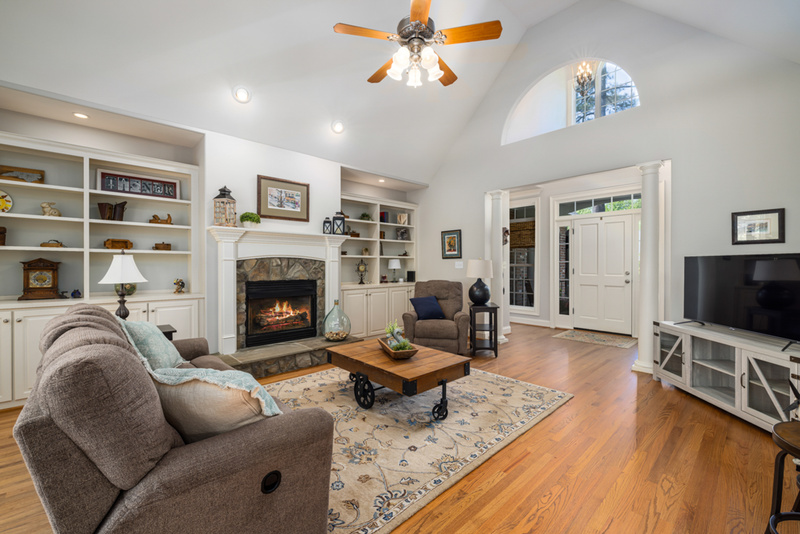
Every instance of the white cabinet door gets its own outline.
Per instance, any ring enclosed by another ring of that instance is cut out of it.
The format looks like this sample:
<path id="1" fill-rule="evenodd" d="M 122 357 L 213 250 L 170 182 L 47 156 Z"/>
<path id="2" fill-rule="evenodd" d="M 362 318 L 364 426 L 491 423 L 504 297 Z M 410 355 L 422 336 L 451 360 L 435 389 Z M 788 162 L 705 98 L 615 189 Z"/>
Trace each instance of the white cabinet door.
<path id="1" fill-rule="evenodd" d="M 150 302 L 148 306 L 148 321 L 157 325 L 171 325 L 177 330 L 173 335 L 173 340 L 194 338 L 199 336 L 199 302 L 196 300 L 182 300 L 180 301 Z"/>
<path id="2" fill-rule="evenodd" d="M 389 321 L 388 314 L 388 289 L 372 289 L 368 290 L 368 309 L 367 318 L 368 330 L 367 335 L 370 336 L 384 335 L 386 326 Z"/>
<path id="3" fill-rule="evenodd" d="M 413 311 L 414 309 L 412 304 L 410 300 L 412 298 L 414 298 L 415 290 L 415 288 L 416 287 L 412 286 L 407 288 L 407 292 L 406 311 Z"/>
<path id="4" fill-rule="evenodd" d="M 409 300 L 408 289 L 405 287 L 389 288 L 389 314 L 388 321 L 391 322 L 396 320 L 401 329 L 403 326 L 403 313 L 408 311 Z"/>
<path id="5" fill-rule="evenodd" d="M 741 350 L 742 364 L 740 386 L 744 389 L 741 408 L 745 412 L 771 424 L 787 420 L 784 410 L 793 400 L 791 396 L 789 382 L 795 364 L 766 355 L 745 350 Z"/>
<path id="6" fill-rule="evenodd" d="M 357 290 L 348 290 L 342 291 L 342 298 L 341 305 L 344 312 L 349 318 L 351 322 L 351 335 L 357 337 L 365 337 L 367 334 L 367 292 L 364 288 Z"/>
<path id="7" fill-rule="evenodd" d="M 9 311 L 4 311 L 0 313 L 0 402 L 7 402 L 12 400 L 12 358 L 12 313 Z"/>
<path id="8" fill-rule="evenodd" d="M 36 377 L 36 371 L 42 356 L 39 350 L 39 343 L 42 332 L 45 326 L 51 319 L 64 313 L 65 308 L 41 308 L 13 312 L 13 365 L 14 369 L 13 380 L 14 400 L 27 399 Z"/>

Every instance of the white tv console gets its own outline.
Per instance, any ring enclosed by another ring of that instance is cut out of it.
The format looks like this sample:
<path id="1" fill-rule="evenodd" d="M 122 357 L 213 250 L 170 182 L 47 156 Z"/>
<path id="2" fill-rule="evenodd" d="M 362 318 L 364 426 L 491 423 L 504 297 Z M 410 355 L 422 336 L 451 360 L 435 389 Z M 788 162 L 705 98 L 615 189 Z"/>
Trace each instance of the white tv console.
<path id="1" fill-rule="evenodd" d="M 680 324 L 668 321 L 654 322 L 654 379 L 666 381 L 691 394 L 766 430 L 770 430 L 775 423 L 788 420 L 783 410 L 795 399 L 790 392 L 789 380 L 800 388 L 800 346 L 793 344 L 782 351 L 788 341 L 758 334 L 714 325 L 703 325 L 696 322 Z M 798 419 L 798 411 L 794 410 L 790 415 L 792 419 Z"/>

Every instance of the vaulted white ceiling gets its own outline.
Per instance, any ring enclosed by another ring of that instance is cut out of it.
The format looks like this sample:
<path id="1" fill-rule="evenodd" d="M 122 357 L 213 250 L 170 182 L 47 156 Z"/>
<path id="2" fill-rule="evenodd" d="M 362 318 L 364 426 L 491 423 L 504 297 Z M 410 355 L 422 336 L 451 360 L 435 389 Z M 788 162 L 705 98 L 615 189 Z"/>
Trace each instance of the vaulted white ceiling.
<path id="1" fill-rule="evenodd" d="M 34 92 L 94 103 L 99 108 L 163 122 L 219 132 L 340 162 L 353 168 L 416 181 L 428 182 L 502 69 L 523 34 L 544 20 L 578 2 L 569 0 L 433 0 L 431 14 L 438 29 L 500 19 L 504 32 L 499 40 L 438 47 L 438 52 L 460 78 L 449 87 L 427 82 L 416 90 L 388 78 L 379 84 L 366 83 L 367 78 L 389 59 L 397 45 L 372 39 L 335 34 L 331 28 L 338 22 L 393 32 L 399 20 L 408 14 L 409 0 L 227 0 L 140 0 L 125 2 L 83 0 L 78 2 L 5 0 L 0 3 L 0 84 L 25 87 Z M 630 4 L 800 64 L 800 1 L 784 0 L 624 0 Z M 254 96 L 248 105 L 239 104 L 231 98 L 231 88 L 239 83 L 248 87 Z M 337 118 L 346 124 L 342 135 L 332 134 L 329 124 Z"/>

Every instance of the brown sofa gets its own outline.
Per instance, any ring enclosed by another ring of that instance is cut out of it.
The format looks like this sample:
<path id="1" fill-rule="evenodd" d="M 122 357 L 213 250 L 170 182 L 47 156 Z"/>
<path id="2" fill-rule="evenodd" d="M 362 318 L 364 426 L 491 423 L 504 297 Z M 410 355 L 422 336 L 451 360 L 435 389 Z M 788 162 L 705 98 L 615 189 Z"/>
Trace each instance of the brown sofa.
<path id="1" fill-rule="evenodd" d="M 463 290 L 461 282 L 438 280 L 415 283 L 415 298 L 422 297 L 434 296 L 444 312 L 445 319 L 433 319 L 419 320 L 416 311 L 404 312 L 403 317 L 405 336 L 413 343 L 448 352 L 464 355 L 468 353 L 469 314 L 463 311 Z"/>
<path id="2" fill-rule="evenodd" d="M 33 390 L 14 427 L 14 434 L 54 531 L 67 533 L 146 532 L 195 532 L 326 533 L 332 447 L 333 418 L 322 409 L 290 410 L 281 404 L 283 414 L 190 444 L 184 444 L 179 434 L 165 419 L 154 384 L 113 315 L 100 307 L 83 304 L 74 306 L 45 326 L 40 345 L 43 355 Z M 206 340 L 175 341 L 176 348 L 195 367 L 229 368 L 217 357 L 208 355 Z"/>

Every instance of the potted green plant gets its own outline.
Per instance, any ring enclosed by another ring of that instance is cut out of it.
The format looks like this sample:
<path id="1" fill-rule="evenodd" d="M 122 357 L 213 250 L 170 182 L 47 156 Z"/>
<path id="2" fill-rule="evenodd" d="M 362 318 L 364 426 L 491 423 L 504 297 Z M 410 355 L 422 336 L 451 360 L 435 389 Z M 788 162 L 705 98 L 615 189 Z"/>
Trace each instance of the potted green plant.
<path id="1" fill-rule="evenodd" d="M 240 215 L 240 220 L 245 228 L 253 228 L 261 222 L 261 218 L 258 214 L 251 212 L 245 212 Z"/>
<path id="2" fill-rule="evenodd" d="M 360 215 L 360 220 L 371 221 L 373 220 L 371 216 L 368 212 L 365 212 Z"/>

